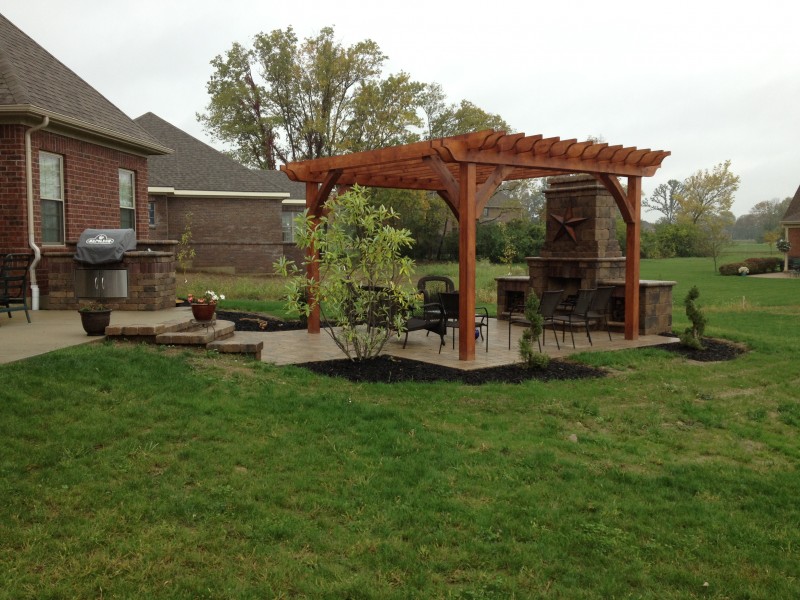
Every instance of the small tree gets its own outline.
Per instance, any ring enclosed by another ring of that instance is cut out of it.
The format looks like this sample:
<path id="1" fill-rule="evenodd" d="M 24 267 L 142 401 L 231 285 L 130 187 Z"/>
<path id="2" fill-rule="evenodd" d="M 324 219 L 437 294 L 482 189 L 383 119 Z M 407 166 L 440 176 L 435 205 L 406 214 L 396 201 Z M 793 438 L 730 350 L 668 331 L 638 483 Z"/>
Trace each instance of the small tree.
<path id="1" fill-rule="evenodd" d="M 687 316 L 691 322 L 691 326 L 686 328 L 683 334 L 680 335 L 680 339 L 683 345 L 697 349 L 703 349 L 702 340 L 706 323 L 706 317 L 697 305 L 696 301 L 699 296 L 699 291 L 697 287 L 693 286 L 688 293 L 684 301 L 685 308 Z"/>
<path id="2" fill-rule="evenodd" d="M 176 255 L 176 259 L 183 274 L 185 283 L 187 282 L 186 275 L 187 268 L 196 255 L 196 253 L 192 245 L 193 238 L 192 237 L 191 223 L 193 214 L 190 212 L 185 215 L 184 222 L 184 229 L 178 242 L 178 251 Z"/>
<path id="3" fill-rule="evenodd" d="M 287 286 L 287 307 L 308 316 L 315 307 L 319 307 L 327 332 L 350 360 L 361 360 L 377 356 L 393 331 L 403 331 L 406 316 L 416 301 L 416 291 L 411 288 L 413 261 L 401 253 L 414 243 L 408 230 L 393 228 L 390 222 L 399 218 L 394 210 L 370 204 L 365 189 L 355 185 L 350 191 L 327 202 L 328 213 L 320 218 L 317 225 L 307 212 L 299 223 L 296 240 L 299 248 L 318 250 L 319 257 L 310 256 L 302 262 L 303 269 L 283 257 L 274 266 L 277 272 L 290 277 Z M 306 270 L 313 260 L 319 268 L 319 280 L 307 279 Z"/>
<path id="4" fill-rule="evenodd" d="M 540 301 L 533 289 L 530 289 L 526 299 L 524 312 L 526 319 L 530 325 L 523 333 L 519 341 L 519 349 L 522 360 L 527 367 L 532 369 L 537 368 L 545 368 L 549 363 L 549 356 L 543 353 L 534 351 L 533 343 L 543 333 L 543 324 L 544 320 L 539 311 Z"/>

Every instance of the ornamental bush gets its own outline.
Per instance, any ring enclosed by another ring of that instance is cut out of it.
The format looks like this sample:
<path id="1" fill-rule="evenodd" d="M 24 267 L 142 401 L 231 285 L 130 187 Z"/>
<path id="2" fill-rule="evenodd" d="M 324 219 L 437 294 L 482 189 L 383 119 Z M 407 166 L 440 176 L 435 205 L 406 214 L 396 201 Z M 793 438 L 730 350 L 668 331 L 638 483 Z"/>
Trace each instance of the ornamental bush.
<path id="1" fill-rule="evenodd" d="M 290 277 L 287 286 L 287 307 L 307 317 L 315 307 L 319 307 L 326 331 L 346 356 L 352 360 L 362 360 L 379 355 L 390 335 L 404 329 L 406 317 L 416 301 L 416 291 L 412 286 L 413 261 L 402 253 L 414 243 L 409 230 L 395 228 L 390 223 L 399 218 L 393 209 L 370 204 L 364 189 L 355 185 L 350 191 L 327 202 L 327 214 L 320 217 L 317 225 L 307 212 L 297 229 L 297 246 L 304 249 L 315 248 L 319 253 L 318 257 L 308 255 L 300 267 L 284 257 L 274 265 L 276 272 Z M 320 275 L 318 280 L 309 280 L 306 275 L 308 266 L 316 261 Z"/>
<path id="2" fill-rule="evenodd" d="M 524 364 L 529 368 L 546 368 L 550 360 L 548 355 L 534 350 L 533 344 L 543 332 L 543 324 L 544 320 L 539 311 L 540 301 L 533 289 L 530 289 L 527 295 L 524 312 L 525 317 L 530 324 L 528 328 L 524 331 L 519 341 L 519 345 L 520 355 Z"/>
<path id="3" fill-rule="evenodd" d="M 680 336 L 681 343 L 688 347 L 703 350 L 702 339 L 706 323 L 706 317 L 697 305 L 696 302 L 699 296 L 699 291 L 697 287 L 693 286 L 688 293 L 684 301 L 686 314 L 691 323 Z"/>

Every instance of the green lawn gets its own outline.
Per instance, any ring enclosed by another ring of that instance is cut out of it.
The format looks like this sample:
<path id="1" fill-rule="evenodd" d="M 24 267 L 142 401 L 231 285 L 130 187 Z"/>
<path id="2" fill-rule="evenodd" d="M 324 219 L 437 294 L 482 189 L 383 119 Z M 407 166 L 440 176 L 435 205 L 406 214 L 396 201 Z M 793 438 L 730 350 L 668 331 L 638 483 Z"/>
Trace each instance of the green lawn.
<path id="1" fill-rule="evenodd" d="M 733 362 L 696 365 L 656 350 L 585 354 L 579 359 L 612 372 L 603 380 L 475 387 L 445 384 L 361 385 L 219 355 L 121 344 L 91 344 L 0 367 L 0 598 L 800 598 L 800 440 L 798 320 L 800 281 L 718 276 L 707 259 L 642 261 L 642 278 L 677 279 L 675 327 L 686 326 L 680 302 L 691 284 L 698 285 L 709 322 L 707 333 L 747 343 L 752 351 Z"/>

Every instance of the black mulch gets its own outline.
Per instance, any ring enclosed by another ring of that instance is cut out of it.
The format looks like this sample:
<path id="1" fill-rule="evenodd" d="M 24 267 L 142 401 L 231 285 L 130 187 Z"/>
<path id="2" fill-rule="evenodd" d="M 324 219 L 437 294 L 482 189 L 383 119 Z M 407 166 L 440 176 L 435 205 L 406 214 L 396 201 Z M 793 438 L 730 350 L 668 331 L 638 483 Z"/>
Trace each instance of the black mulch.
<path id="1" fill-rule="evenodd" d="M 229 311 L 217 310 L 217 319 L 229 321 L 233 322 L 237 331 L 248 331 L 261 332 L 282 331 L 301 330 L 306 328 L 300 321 L 287 321 L 274 317 L 262 314 L 241 312 L 237 311 Z"/>
<path id="2" fill-rule="evenodd" d="M 356 382 L 367 382 L 388 383 L 412 381 L 424 382 L 435 381 L 457 382 L 473 385 L 495 382 L 504 383 L 520 383 L 527 380 L 534 379 L 543 381 L 580 379 L 606 376 L 605 371 L 565 360 L 551 360 L 547 368 L 541 369 L 527 369 L 518 364 L 506 365 L 468 371 L 386 355 L 382 355 L 372 359 L 357 362 L 346 359 L 312 362 L 296 365 L 327 376 L 341 377 Z"/>
<path id="3" fill-rule="evenodd" d="M 495 382 L 506 383 L 519 383 L 533 379 L 542 381 L 596 378 L 606 376 L 606 371 L 567 360 L 553 359 L 545 369 L 528 369 L 518 364 L 506 365 L 468 371 L 387 355 L 382 355 L 373 359 L 357 362 L 346 359 L 310 362 L 297 365 L 322 375 L 345 378 L 355 382 L 380 382 L 389 383 L 411 381 L 427 382 L 432 381 L 458 382 L 473 385 Z M 649 347 L 679 354 L 690 360 L 706 362 L 731 360 L 746 351 L 744 347 L 722 340 L 704 337 L 705 350 L 694 350 L 677 343 L 663 344 Z M 300 330 L 306 327 L 298 321 L 286 321 L 265 315 L 232 311 L 217 311 L 217 318 L 234 322 L 238 331 L 279 331 Z"/>
<path id="4" fill-rule="evenodd" d="M 746 347 L 724 340 L 713 338 L 703 338 L 703 342 L 704 349 L 700 350 L 687 347 L 679 343 L 662 344 L 648 347 L 663 350 L 681 355 L 687 359 L 702 362 L 715 362 L 732 360 L 747 351 Z M 678 338 L 678 333 L 673 335 Z"/>

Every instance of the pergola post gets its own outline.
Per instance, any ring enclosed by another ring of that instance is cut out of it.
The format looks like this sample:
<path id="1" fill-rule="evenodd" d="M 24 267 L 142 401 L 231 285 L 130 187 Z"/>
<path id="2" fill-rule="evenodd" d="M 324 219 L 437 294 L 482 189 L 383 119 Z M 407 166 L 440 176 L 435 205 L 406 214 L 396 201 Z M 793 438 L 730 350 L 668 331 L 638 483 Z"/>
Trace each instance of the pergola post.
<path id="1" fill-rule="evenodd" d="M 475 338 L 473 333 L 475 324 L 476 262 L 476 191 L 477 187 L 476 178 L 476 163 L 461 163 L 459 171 L 459 330 L 459 359 L 465 361 L 475 360 Z"/>
<path id="2" fill-rule="evenodd" d="M 641 177 L 628 177 L 627 203 L 631 211 L 631 219 L 626 225 L 626 274 L 625 297 L 625 316 L 624 335 L 626 340 L 637 340 L 639 333 L 639 290 L 640 268 L 641 198 Z"/>
<path id="3" fill-rule="evenodd" d="M 306 206 L 308 213 L 313 219 L 313 227 L 319 226 L 319 218 L 320 212 L 318 204 L 319 184 L 312 182 L 306 182 Z M 319 256 L 317 251 L 313 245 L 306 249 L 308 259 L 306 276 L 308 280 L 313 280 L 317 285 L 319 282 Z M 307 300 L 313 307 L 307 321 L 307 332 L 318 334 L 320 331 L 320 310 L 313 293 L 310 289 Z"/>

